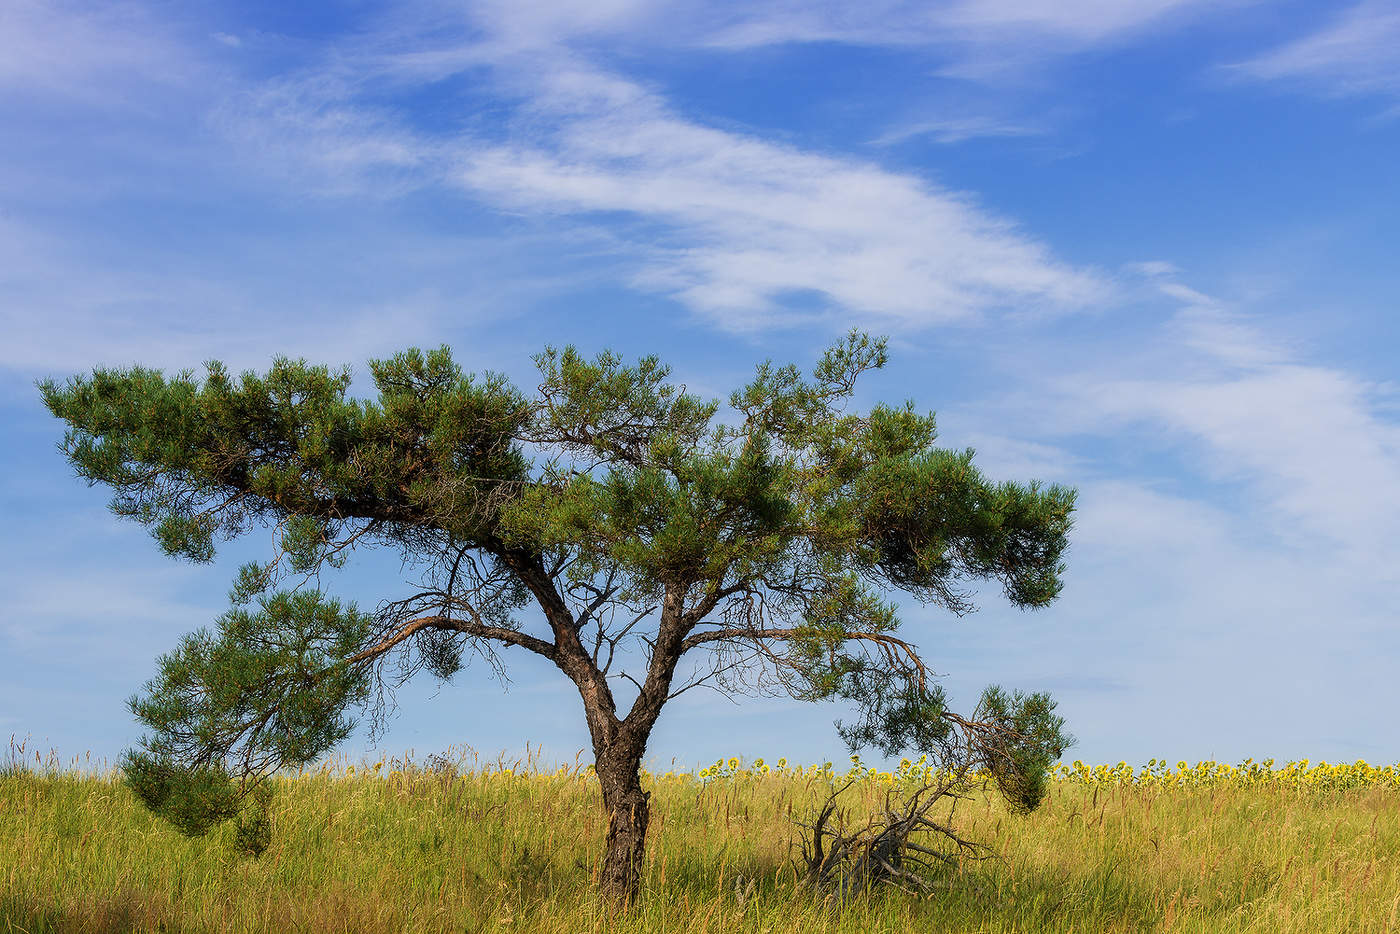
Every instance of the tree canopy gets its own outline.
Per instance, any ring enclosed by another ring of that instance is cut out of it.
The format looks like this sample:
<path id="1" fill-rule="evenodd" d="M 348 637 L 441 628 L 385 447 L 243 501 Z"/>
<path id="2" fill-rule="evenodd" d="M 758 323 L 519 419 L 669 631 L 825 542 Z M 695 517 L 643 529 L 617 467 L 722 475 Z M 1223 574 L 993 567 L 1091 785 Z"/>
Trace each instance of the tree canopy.
<path id="1" fill-rule="evenodd" d="M 550 660 L 580 691 L 610 822 L 607 885 L 632 888 L 646 826 L 646 799 L 635 779 L 650 731 L 668 698 L 701 682 L 732 690 L 781 689 L 806 700 L 846 697 L 862 713 L 841 731 L 851 744 L 928 751 L 972 735 L 1004 789 L 1032 807 L 1040 792 L 1026 783 L 1067 741 L 1047 696 L 988 692 L 976 723 L 953 715 L 912 641 L 903 636 L 893 590 L 960 614 L 970 609 L 973 583 L 993 579 L 1015 607 L 1042 608 L 1058 596 L 1075 492 L 1062 486 L 990 481 L 973 465 L 973 451 L 939 448 L 934 417 L 907 403 L 848 412 L 859 375 L 886 363 L 886 343 L 855 332 L 827 351 L 810 373 L 765 362 L 724 407 L 677 386 L 660 360 L 549 349 L 535 357 L 540 383 L 527 394 L 499 374 L 464 374 L 446 347 L 371 361 L 375 398 L 351 396 L 351 373 L 288 359 L 235 379 L 216 361 L 199 377 L 135 367 L 40 384 L 45 403 L 69 427 L 61 448 L 81 477 L 113 488 L 112 511 L 147 526 L 167 555 L 211 562 L 218 544 L 260 527 L 275 528 L 275 554 L 239 569 L 227 615 L 181 641 L 131 707 L 151 732 L 123 761 L 129 779 L 146 804 L 192 833 L 235 814 L 261 775 L 316 760 L 346 737 L 391 656 L 401 678 L 423 669 L 449 678 L 472 652 L 502 667 L 511 648 Z M 340 566 L 353 548 L 395 548 L 421 575 L 421 585 L 362 612 L 325 594 L 322 571 Z M 617 678 L 629 679 L 637 697 L 619 712 Z M 677 673 L 679 660 L 699 653 L 705 662 Z"/>

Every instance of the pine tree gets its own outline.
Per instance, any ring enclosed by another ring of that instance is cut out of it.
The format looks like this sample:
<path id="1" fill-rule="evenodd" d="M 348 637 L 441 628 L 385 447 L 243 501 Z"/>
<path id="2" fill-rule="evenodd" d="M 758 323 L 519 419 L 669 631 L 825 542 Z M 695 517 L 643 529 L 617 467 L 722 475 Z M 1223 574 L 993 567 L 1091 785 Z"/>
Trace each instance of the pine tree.
<path id="1" fill-rule="evenodd" d="M 350 372 L 279 358 L 265 375 L 230 373 L 211 362 L 202 378 L 135 367 L 40 384 L 47 407 L 70 426 L 61 449 L 83 479 L 112 487 L 114 513 L 147 525 L 166 554 L 208 563 L 218 544 L 258 528 L 275 527 L 276 554 L 239 570 L 227 614 L 181 641 L 130 706 L 150 732 L 122 760 L 129 783 L 149 808 L 192 835 L 242 813 L 277 769 L 313 762 L 349 735 L 388 659 L 448 679 L 469 651 L 503 667 L 512 652 L 532 652 L 552 662 L 579 690 L 609 822 L 602 885 L 625 900 L 637 889 L 650 808 L 638 774 L 650 735 L 668 699 L 700 683 L 734 691 L 780 687 L 806 701 L 845 697 L 861 712 L 857 723 L 839 726 L 848 742 L 893 751 L 948 750 L 951 736 L 967 739 L 1014 802 L 1032 808 L 1043 793 L 1043 771 L 1068 741 L 1049 697 L 988 690 L 976 722 L 955 716 L 901 625 L 892 590 L 961 614 L 970 608 L 970 583 L 996 580 L 1016 607 L 1044 607 L 1058 596 L 1075 492 L 1062 487 L 987 481 L 973 464 L 973 453 L 936 447 L 935 420 L 909 403 L 847 414 L 857 377 L 886 363 L 886 343 L 855 332 L 826 352 L 808 378 L 793 366 L 766 364 L 721 407 L 673 384 L 660 360 L 548 349 L 535 358 L 541 383 L 528 395 L 497 374 L 464 375 L 446 347 L 370 362 L 377 398 L 352 398 Z M 323 570 L 340 566 L 353 548 L 393 548 L 422 573 L 416 592 L 388 596 L 370 613 L 334 600 L 320 590 Z M 624 712 L 616 700 L 625 680 L 635 696 Z"/>

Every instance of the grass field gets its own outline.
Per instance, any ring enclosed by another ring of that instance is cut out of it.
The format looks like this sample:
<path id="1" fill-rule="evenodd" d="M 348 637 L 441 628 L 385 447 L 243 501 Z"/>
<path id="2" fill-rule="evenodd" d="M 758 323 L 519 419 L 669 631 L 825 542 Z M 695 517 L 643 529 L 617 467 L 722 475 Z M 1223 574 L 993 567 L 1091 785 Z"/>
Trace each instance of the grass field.
<path id="1" fill-rule="evenodd" d="M 391 763 L 352 771 L 341 768 L 276 780 L 273 844 L 258 861 L 234 855 L 228 829 L 191 841 L 149 817 L 115 775 L 49 767 L 9 768 L 0 778 L 0 932 L 80 931 L 255 932 L 551 932 L 620 931 L 770 932 L 965 931 L 1400 932 L 1400 770 L 1325 767 L 1064 768 L 1038 812 L 1016 817 L 985 794 L 957 806 L 958 827 L 993 846 L 998 855 L 947 875 L 932 898 L 885 891 L 841 904 L 799 886 L 790 851 L 795 818 L 810 814 L 830 789 L 830 771 L 749 766 L 720 763 L 700 775 L 651 775 L 653 814 L 643 897 L 629 912 L 616 918 L 594 897 L 593 878 L 605 828 L 594 781 L 585 769 L 543 773 L 527 768 L 473 768 L 456 774 Z M 869 810 L 900 786 L 900 775 L 875 773 L 856 783 L 841 796 L 854 813 Z"/>

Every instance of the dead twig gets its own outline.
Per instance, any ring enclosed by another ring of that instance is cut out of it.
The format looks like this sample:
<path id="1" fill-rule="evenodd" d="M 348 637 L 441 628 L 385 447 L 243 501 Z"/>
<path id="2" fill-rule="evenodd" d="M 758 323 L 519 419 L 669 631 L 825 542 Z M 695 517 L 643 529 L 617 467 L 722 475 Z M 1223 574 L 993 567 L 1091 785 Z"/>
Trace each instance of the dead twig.
<path id="1" fill-rule="evenodd" d="M 806 881 L 819 889 L 833 889 L 844 898 L 880 884 L 889 884 L 912 893 L 927 893 L 941 885 L 930 877 L 939 868 L 956 868 L 962 859 L 982 859 L 993 855 L 989 848 L 958 833 L 952 826 L 934 819 L 933 812 L 943 800 L 964 798 L 965 775 L 957 771 L 937 775 L 900 800 L 894 791 L 887 792 L 882 811 L 857 824 L 849 823 L 847 812 L 837 807 L 837 798 L 854 783 L 853 779 L 831 793 L 811 823 L 797 822 L 806 832 L 801 842 L 801 855 Z"/>

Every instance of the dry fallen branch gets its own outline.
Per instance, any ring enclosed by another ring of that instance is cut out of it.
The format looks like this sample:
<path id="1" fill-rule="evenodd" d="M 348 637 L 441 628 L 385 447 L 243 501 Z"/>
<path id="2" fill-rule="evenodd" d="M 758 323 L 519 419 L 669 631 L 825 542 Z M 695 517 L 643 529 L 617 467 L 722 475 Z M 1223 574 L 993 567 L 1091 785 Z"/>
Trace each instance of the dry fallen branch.
<path id="1" fill-rule="evenodd" d="M 817 888 L 832 890 L 843 896 L 855 894 L 885 882 L 909 892 L 926 893 L 939 886 L 930 876 L 939 868 L 957 868 L 961 859 L 982 859 L 992 855 L 989 847 L 960 835 L 949 825 L 934 819 L 931 813 L 943 799 L 963 799 L 964 773 L 952 772 L 929 781 L 898 802 L 894 790 L 886 793 L 883 810 L 857 825 L 848 824 L 846 812 L 837 807 L 837 797 L 853 783 L 849 782 L 831 793 L 813 823 L 797 822 L 805 831 L 800 849 L 807 882 Z"/>

